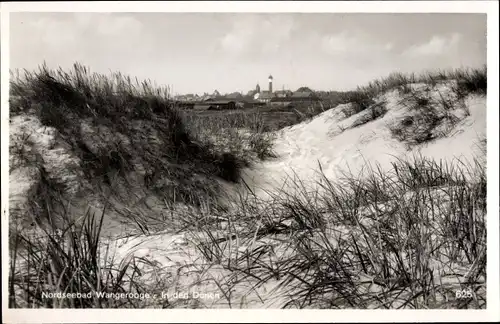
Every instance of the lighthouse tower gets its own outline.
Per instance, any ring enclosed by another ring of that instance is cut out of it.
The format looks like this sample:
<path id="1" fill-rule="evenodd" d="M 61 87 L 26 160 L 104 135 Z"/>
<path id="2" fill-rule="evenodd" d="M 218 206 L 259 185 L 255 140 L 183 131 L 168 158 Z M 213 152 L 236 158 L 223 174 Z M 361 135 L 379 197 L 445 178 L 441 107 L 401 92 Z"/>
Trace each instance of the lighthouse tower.
<path id="1" fill-rule="evenodd" d="M 269 93 L 271 94 L 273 93 L 272 86 L 273 78 L 271 74 L 268 78 L 269 82 Z"/>

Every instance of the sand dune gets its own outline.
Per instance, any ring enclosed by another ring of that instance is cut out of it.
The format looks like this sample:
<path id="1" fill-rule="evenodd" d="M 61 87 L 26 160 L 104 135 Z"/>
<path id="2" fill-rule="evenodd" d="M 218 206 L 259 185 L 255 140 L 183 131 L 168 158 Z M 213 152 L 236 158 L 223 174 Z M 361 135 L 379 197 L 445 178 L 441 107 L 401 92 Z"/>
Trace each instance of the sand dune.
<path id="1" fill-rule="evenodd" d="M 407 137 L 413 139 L 416 135 L 423 112 L 411 102 L 411 98 L 397 90 L 392 90 L 375 98 L 375 105 L 357 114 L 353 103 L 343 104 L 324 112 L 305 122 L 277 131 L 274 143 L 275 158 L 259 162 L 244 170 L 243 179 L 262 201 L 262 208 L 267 208 L 264 201 L 281 192 L 298 193 L 305 188 L 296 188 L 299 180 L 304 186 L 318 189 L 315 185 L 320 179 L 319 171 L 333 183 L 347 173 L 362 176 L 367 167 L 380 167 L 383 172 L 390 170 L 391 164 L 399 159 L 409 159 L 418 154 L 431 159 L 446 161 L 461 166 L 455 159 L 470 161 L 485 151 L 480 142 L 486 137 L 486 98 L 471 94 L 461 102 L 454 97 L 452 81 L 429 89 L 423 84 L 410 85 L 414 94 L 426 96 L 438 123 L 427 131 L 435 138 L 418 143 L 407 143 L 395 136 L 395 127 Z M 226 296 L 221 296 L 220 283 L 232 278 L 229 270 L 209 264 L 192 241 L 204 236 L 204 232 L 174 233 L 170 231 L 118 238 L 103 238 L 102 254 L 109 257 L 102 260 L 103 265 L 111 259 L 121 264 L 133 257 L 147 258 L 149 263 L 142 265 L 143 276 L 140 280 L 156 287 L 166 286 L 164 292 L 172 296 L 177 291 L 202 292 L 218 298 L 197 299 L 206 307 L 229 307 Z M 23 158 L 34 159 L 43 166 L 48 176 L 64 184 L 66 191 L 76 193 L 72 196 L 82 205 L 91 201 L 90 196 L 82 194 L 90 190 L 89 184 L 80 182 L 79 157 L 65 145 L 54 128 L 42 126 L 35 116 L 18 115 L 10 120 L 11 151 L 10 196 L 11 217 L 16 214 L 11 211 L 21 208 L 37 189 L 40 170 L 35 166 L 16 168 L 17 160 Z M 250 291 L 251 282 L 240 282 L 231 288 L 232 295 L 229 299 L 241 307 L 250 308 L 282 307 L 286 302 L 277 291 L 280 280 L 276 279 Z M 237 239 L 234 243 L 242 253 L 254 245 L 273 247 L 266 258 L 278 258 L 287 254 L 287 248 L 276 237 L 242 242 Z M 242 191 L 243 185 L 225 183 L 223 187 L 234 194 Z M 353 234 L 357 229 L 339 225 L 333 230 Z M 163 272 L 160 279 L 151 264 L 160 265 Z M 386 109 L 379 115 L 374 115 L 374 108 L 382 105 Z M 127 229 L 114 224 L 117 234 L 123 234 Z M 456 104 L 449 108 L 445 102 Z M 445 124 L 449 120 L 455 120 L 453 124 Z M 173 298 L 183 305 L 178 296 Z M 410 117 L 412 122 L 405 126 Z"/>

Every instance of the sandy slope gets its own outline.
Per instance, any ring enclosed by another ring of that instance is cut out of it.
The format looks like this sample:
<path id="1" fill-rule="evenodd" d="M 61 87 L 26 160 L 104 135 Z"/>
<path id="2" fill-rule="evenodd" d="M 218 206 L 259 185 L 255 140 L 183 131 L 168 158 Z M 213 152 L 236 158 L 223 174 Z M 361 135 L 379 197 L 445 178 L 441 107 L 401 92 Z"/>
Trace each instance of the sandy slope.
<path id="1" fill-rule="evenodd" d="M 28 222 L 34 221 L 25 216 L 28 198 L 33 196 L 39 187 L 42 176 L 39 166 L 43 166 L 47 178 L 52 179 L 63 186 L 62 190 L 73 196 L 81 190 L 82 176 L 78 158 L 56 140 L 57 132 L 54 128 L 43 126 L 35 116 L 16 116 L 10 119 L 10 132 L 9 165 L 10 169 L 9 180 L 9 199 L 11 219 L 15 218 L 19 220 L 25 217 Z"/>
<path id="2" fill-rule="evenodd" d="M 416 154 L 451 161 L 458 157 L 471 161 L 474 155 L 479 154 L 479 139 L 486 136 L 486 99 L 474 96 L 466 98 L 466 104 L 470 111 L 470 116 L 466 117 L 455 127 L 450 135 L 408 150 L 403 143 L 393 138 L 387 126 L 399 118 L 409 115 L 409 108 L 401 104 L 402 99 L 395 90 L 377 98 L 378 102 L 385 100 L 388 111 L 384 117 L 354 128 L 349 128 L 360 116 L 360 113 L 344 120 L 342 111 L 344 105 L 317 115 L 313 120 L 287 128 L 280 133 L 275 142 L 275 148 L 279 156 L 276 160 L 265 162 L 254 169 L 246 171 L 247 181 L 267 190 L 278 187 L 291 177 L 296 177 L 302 181 L 313 182 L 318 178 L 319 162 L 325 174 L 331 181 L 349 171 L 356 175 L 368 165 L 378 164 L 386 171 L 397 158 L 410 158 Z M 454 112 L 458 115 L 463 113 L 458 109 Z M 449 87 L 444 87 L 440 92 L 447 91 Z M 434 95 L 438 95 L 437 90 Z"/>

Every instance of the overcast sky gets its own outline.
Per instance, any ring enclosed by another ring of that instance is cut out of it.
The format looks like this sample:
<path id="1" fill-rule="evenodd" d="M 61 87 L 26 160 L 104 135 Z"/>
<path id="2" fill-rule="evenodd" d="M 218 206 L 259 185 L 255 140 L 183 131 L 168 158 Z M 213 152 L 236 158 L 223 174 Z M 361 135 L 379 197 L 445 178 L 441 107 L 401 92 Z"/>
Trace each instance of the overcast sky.
<path id="1" fill-rule="evenodd" d="M 268 74 L 274 75 L 274 89 L 288 88 L 294 90 L 304 85 L 317 90 L 348 90 L 394 71 L 416 72 L 428 69 L 444 69 L 464 66 L 477 67 L 486 63 L 486 14 L 341 14 L 337 13 L 301 14 L 276 13 L 262 14 L 232 13 L 10 13 L 10 58 L 11 68 L 35 68 L 45 60 L 50 67 L 69 67 L 76 61 L 88 66 L 95 72 L 119 71 L 143 79 L 150 79 L 161 85 L 171 84 L 175 93 L 211 93 L 216 89 L 223 93 L 253 89 L 257 83 L 266 90 Z"/>

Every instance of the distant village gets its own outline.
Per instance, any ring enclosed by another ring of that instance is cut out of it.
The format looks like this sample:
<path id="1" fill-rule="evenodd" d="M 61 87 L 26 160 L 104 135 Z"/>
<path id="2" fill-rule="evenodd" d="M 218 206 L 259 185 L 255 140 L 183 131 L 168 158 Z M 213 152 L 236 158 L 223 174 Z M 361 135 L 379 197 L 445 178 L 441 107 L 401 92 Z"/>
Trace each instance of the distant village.
<path id="1" fill-rule="evenodd" d="M 222 95 L 216 90 L 213 94 L 205 94 L 201 96 L 196 94 L 179 95 L 174 97 L 178 106 L 189 109 L 208 110 L 217 110 L 232 109 L 249 108 L 268 105 L 275 105 L 292 107 L 295 103 L 311 103 L 320 101 L 317 95 L 310 89 L 303 87 L 294 92 L 293 91 L 284 89 L 275 91 L 273 89 L 273 78 L 271 74 L 268 78 L 268 90 L 261 90 L 259 83 L 253 89 L 244 94 L 236 92 L 230 94 Z"/>

